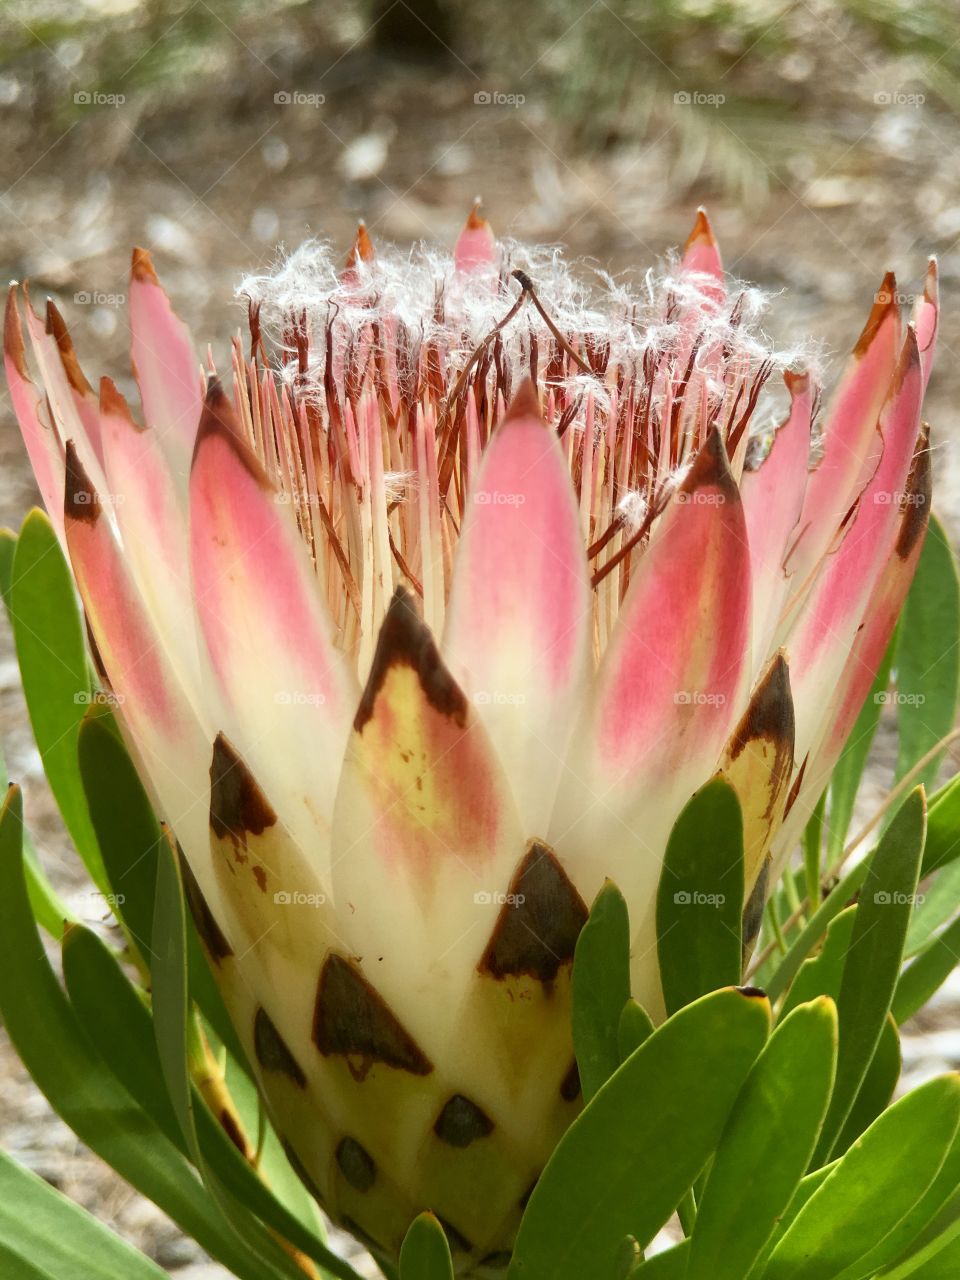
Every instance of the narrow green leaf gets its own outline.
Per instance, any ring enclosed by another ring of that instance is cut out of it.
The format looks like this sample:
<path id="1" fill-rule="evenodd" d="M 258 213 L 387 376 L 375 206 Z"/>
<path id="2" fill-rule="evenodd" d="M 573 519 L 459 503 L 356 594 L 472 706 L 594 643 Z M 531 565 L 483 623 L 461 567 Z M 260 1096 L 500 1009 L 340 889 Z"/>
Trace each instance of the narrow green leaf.
<path id="1" fill-rule="evenodd" d="M 618 888 L 609 880 L 599 892 L 577 941 L 572 976 L 572 1020 L 573 1040 L 584 1099 L 588 1102 L 620 1064 L 618 1033 L 621 1014 L 630 994 L 630 932 L 627 906 Z"/>
<path id="2" fill-rule="evenodd" d="M 533 1192 L 519 1230 L 508 1280 L 576 1280 L 610 1273 L 624 1237 L 632 1234 L 644 1249 L 675 1208 L 715 1148 L 732 1105 L 764 1042 L 769 1028 L 769 1004 L 763 996 L 730 988 L 712 993 L 682 1009 L 650 1036 L 604 1085 L 562 1138 Z"/>
<path id="3" fill-rule="evenodd" d="M 879 1041 L 855 1100 L 834 1147 L 833 1157 L 841 1156 L 890 1104 L 900 1078 L 902 1063 L 899 1034 L 893 1016 L 888 1014 L 884 1022 Z"/>
<path id="4" fill-rule="evenodd" d="M 924 879 L 934 871 L 955 861 L 960 855 L 960 774 L 957 774 L 934 793 L 929 802 L 927 836 L 920 878 Z"/>
<path id="5" fill-rule="evenodd" d="M 151 961 L 158 853 L 168 843 L 153 812 L 152 806 L 128 753 L 108 721 L 92 715 L 83 722 L 78 737 L 79 768 L 91 816 L 102 853 L 116 913 L 147 966 Z M 188 920 L 188 952 L 191 994 L 223 1043 L 238 1061 L 245 1064 L 245 1055 L 225 1009 L 193 925 Z"/>
<path id="6" fill-rule="evenodd" d="M 904 949 L 905 958 L 913 957 L 923 951 L 947 922 L 955 917 L 960 901 L 960 862 L 954 862 L 937 871 L 930 880 L 924 885 L 922 895 L 918 895 L 917 906 L 912 914 Z"/>
<path id="7" fill-rule="evenodd" d="M 3 1253 L 0 1257 L 0 1274 L 10 1280 L 22 1280 L 37 1275 L 56 1280 L 162 1280 L 167 1273 L 42 1179 L 25 1169 L 0 1150 L 0 1237 Z"/>
<path id="8" fill-rule="evenodd" d="M 930 1227 L 942 1230 L 951 1211 L 955 1221 L 960 1208 L 956 1200 L 960 1185 L 960 1136 L 955 1136 L 953 1143 L 936 1177 L 923 1195 L 894 1229 L 862 1259 L 862 1274 L 871 1276 L 882 1268 L 897 1262 L 904 1256 L 912 1252 Z"/>
<path id="9" fill-rule="evenodd" d="M 883 1280 L 904 1280 L 908 1276 L 915 1280 L 956 1280 L 960 1273 L 960 1238 L 954 1237 L 945 1242 L 943 1247 L 939 1249 L 929 1248 L 924 1251 L 924 1260 L 917 1260 L 917 1266 L 911 1266 L 909 1260 L 894 1270 L 883 1273 Z"/>
<path id="10" fill-rule="evenodd" d="M 954 727 L 960 688 L 960 581 L 950 542 L 939 520 L 931 514 L 928 530 L 901 618 L 896 656 L 897 716 L 899 743 L 896 777 L 901 778 Z M 942 755 L 924 768 L 919 780 L 929 788 L 935 783 Z"/>
<path id="11" fill-rule="evenodd" d="M 400 1253 L 400 1280 L 453 1280 L 454 1274 L 450 1248 L 442 1227 L 436 1217 L 431 1212 L 424 1212 L 413 1221 L 404 1238 Z"/>
<path id="12" fill-rule="evenodd" d="M 960 1121 L 960 1077 L 946 1076 L 931 1081 L 899 1100 L 854 1144 L 805 1205 L 774 1250 L 766 1267 L 765 1280 L 833 1280 L 842 1274 L 846 1280 L 863 1280 L 862 1259 L 900 1223 L 932 1184 L 954 1140 Z"/>
<path id="13" fill-rule="evenodd" d="M 621 1062 L 626 1060 L 656 1030 L 653 1021 L 640 1004 L 631 998 L 622 1008 L 618 1029 L 618 1050 Z"/>
<path id="14" fill-rule="evenodd" d="M 821 997 L 798 1007 L 777 1026 L 754 1065 L 729 1118 L 698 1203 L 686 1280 L 743 1280 L 779 1223 L 797 1188 L 813 1152 L 830 1097 L 837 1055 L 837 1016 L 832 999 Z"/>
<path id="15" fill-rule="evenodd" d="M 265 1280 L 264 1274 L 236 1239 L 186 1162 L 92 1050 L 48 961 L 29 908 L 21 852 L 22 810 L 19 789 L 11 787 L 0 815 L 0 1012 L 13 1045 L 34 1081 L 56 1111 L 81 1140 L 241 1280 Z"/>
<path id="16" fill-rule="evenodd" d="M 843 851 L 853 814 L 858 790 L 889 687 L 891 666 L 896 639 L 896 634 L 887 649 L 870 690 L 831 777 L 829 789 L 829 802 L 828 861 L 832 865 Z"/>
<path id="17" fill-rule="evenodd" d="M 685 1280 L 687 1263 L 690 1251 L 690 1240 L 686 1239 L 676 1245 L 646 1259 L 630 1276 L 630 1280 Z"/>
<path id="18" fill-rule="evenodd" d="M 922 787 L 908 795 L 871 857 L 860 897 L 837 1002 L 840 1031 L 836 1084 L 815 1160 L 821 1164 L 828 1160 L 851 1109 L 877 1047 L 899 976 L 903 945 L 915 895 L 924 839 L 926 808 Z"/>
<path id="19" fill-rule="evenodd" d="M 791 986 L 780 1013 L 781 1019 L 797 1006 L 823 995 L 830 996 L 835 1002 L 839 994 L 844 966 L 849 948 L 856 917 L 856 907 L 852 906 L 843 911 L 829 924 L 820 950 L 804 962 Z"/>
<path id="20" fill-rule="evenodd" d="M 767 1273 L 767 1262 L 780 1240 L 784 1236 L 807 1203 L 825 1180 L 833 1173 L 837 1161 L 805 1176 L 800 1183 L 773 1235 L 767 1243 L 750 1272 L 746 1280 L 765 1280 Z"/>
<path id="21" fill-rule="evenodd" d="M 672 1013 L 711 990 L 740 982 L 742 955 L 742 924 L 744 889 L 742 816 L 736 793 L 727 781 L 716 777 L 695 794 L 679 816 L 669 838 L 658 888 L 656 914 L 659 964 L 666 1009 Z"/>
<path id="22" fill-rule="evenodd" d="M 35 509 L 26 516 L 16 545 L 9 596 L 15 643 L 25 697 L 34 735 L 49 783 L 73 842 L 96 886 L 104 893 L 110 892 L 76 764 L 79 730 L 85 713 L 92 700 L 84 637 L 71 576 L 53 529 L 45 514 Z"/>
<path id="23" fill-rule="evenodd" d="M 10 593 L 13 575 L 13 563 L 16 550 L 17 535 L 10 529 L 3 526 L 0 530 L 0 596 L 10 621 Z"/>
<path id="24" fill-rule="evenodd" d="M 899 977 L 892 1005 L 892 1011 L 897 1023 L 901 1025 L 925 1005 L 947 979 L 957 964 L 960 953 L 960 915 L 943 932 L 936 936 L 920 954 L 907 966 Z"/>
<path id="25" fill-rule="evenodd" d="M 154 1034 L 164 1080 L 175 1113 L 195 1165 L 199 1169 L 205 1186 L 250 1254 L 261 1265 L 264 1277 L 301 1277 L 302 1271 L 228 1189 L 210 1165 L 198 1135 L 197 1110 L 188 1067 L 188 1029 L 191 1013 L 188 996 L 185 905 L 177 856 L 168 845 L 158 856 L 152 976 Z M 324 1267 L 343 1280 L 359 1280 L 353 1267 L 322 1247 Z"/>

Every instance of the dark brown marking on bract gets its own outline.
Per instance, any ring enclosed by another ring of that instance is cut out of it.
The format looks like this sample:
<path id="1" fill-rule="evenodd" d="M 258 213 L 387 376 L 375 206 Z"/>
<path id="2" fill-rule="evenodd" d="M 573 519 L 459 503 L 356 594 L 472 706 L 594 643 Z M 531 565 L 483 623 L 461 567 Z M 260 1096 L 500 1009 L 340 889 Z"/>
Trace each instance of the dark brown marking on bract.
<path id="1" fill-rule="evenodd" d="M 217 377 L 211 376 L 208 381 L 195 440 L 192 465 L 196 465 L 197 459 L 205 442 L 211 438 L 217 438 L 226 443 L 246 470 L 262 489 L 272 492 L 274 487 L 267 473 L 245 438 L 231 402 Z"/>
<path id="2" fill-rule="evenodd" d="M 362 1145 L 351 1137 L 347 1136 L 341 1140 L 336 1150 L 337 1163 L 347 1182 L 358 1191 L 366 1192 L 374 1185 L 377 1175 L 376 1163 Z"/>
<path id="3" fill-rule="evenodd" d="M 690 470 L 679 487 L 678 496 L 684 501 L 689 501 L 698 490 L 705 487 L 713 487 L 719 490 L 725 502 L 736 504 L 740 502 L 739 491 L 730 469 L 725 447 L 719 427 L 711 426 Z"/>
<path id="4" fill-rule="evenodd" d="M 355 717 L 354 728 L 360 734 L 373 715 L 377 697 L 391 670 L 404 665 L 415 672 L 426 699 L 438 713 L 448 718 L 461 728 L 466 725 L 467 711 L 466 696 L 441 659 L 434 637 L 419 615 L 413 595 L 401 584 L 396 590 L 381 627 L 369 677 Z"/>
<path id="5" fill-rule="evenodd" d="M 18 301 L 19 295 L 19 286 L 12 282 L 8 291 L 5 316 L 4 337 L 4 351 L 13 363 L 18 373 L 24 378 L 29 378 L 29 373 L 27 368 Z"/>
<path id="6" fill-rule="evenodd" d="M 765 990 L 754 986 L 740 986 L 735 989 L 742 995 L 750 999 L 767 999 L 767 994 Z"/>
<path id="7" fill-rule="evenodd" d="M 897 292 L 896 278 L 892 271 L 888 271 L 882 281 L 863 329 L 853 349 L 853 355 L 861 359 L 869 349 L 882 325 L 888 316 L 899 315 L 899 305 L 896 298 Z"/>
<path id="8" fill-rule="evenodd" d="M 52 299 L 47 298 L 46 307 L 46 332 L 56 340 L 62 366 L 72 388 L 83 396 L 92 392 L 92 388 L 81 368 L 65 321 Z"/>
<path id="9" fill-rule="evenodd" d="M 325 1203 L 318 1187 L 288 1139 L 281 1137 L 281 1145 L 288 1161 L 302 1183 L 310 1193 L 320 1204 Z"/>
<path id="10" fill-rule="evenodd" d="M 502 907 L 491 937 L 478 966 L 479 971 L 499 979 L 527 974 L 547 985 L 554 980 L 562 965 L 572 962 L 576 941 L 588 915 L 588 908 L 552 851 L 546 845 L 532 841 L 511 882 L 507 902 Z"/>
<path id="11" fill-rule="evenodd" d="M 443 1217 L 436 1215 L 439 1222 L 447 1237 L 452 1252 L 469 1253 L 473 1251 L 473 1245 L 463 1234 Z"/>
<path id="12" fill-rule="evenodd" d="M 155 271 L 149 251 L 135 246 L 132 252 L 131 271 L 131 279 L 152 284 L 159 287 L 159 281 Z"/>
<path id="13" fill-rule="evenodd" d="M 773 744 L 778 755 L 785 754 L 789 760 L 788 769 L 792 764 L 795 733 L 795 720 L 788 666 L 781 650 L 771 662 L 766 672 L 754 691 L 749 704 L 731 739 L 730 757 L 734 761 L 748 745 L 759 739 L 766 739 Z"/>
<path id="14" fill-rule="evenodd" d="M 100 514 L 100 499 L 85 470 L 72 440 L 67 440 L 65 450 L 65 491 L 64 510 L 65 518 L 88 524 L 92 526 L 96 524 Z"/>
<path id="15" fill-rule="evenodd" d="M 219 1116 L 220 1123 L 230 1140 L 245 1158 L 249 1157 L 250 1151 L 244 1135 L 239 1127 L 235 1118 L 228 1110 L 222 1109 Z"/>
<path id="16" fill-rule="evenodd" d="M 742 920 L 742 939 L 745 953 L 758 936 L 762 920 L 766 899 L 769 876 L 770 860 L 769 854 L 761 867 L 755 883 L 744 908 Z"/>
<path id="17" fill-rule="evenodd" d="M 197 931 L 212 959 L 219 965 L 220 961 L 233 955 L 233 951 L 217 922 L 186 859 L 181 856 L 179 860 L 181 868 L 185 895 Z"/>
<path id="18" fill-rule="evenodd" d="M 924 534 L 928 523 L 932 499 L 932 469 L 929 445 L 929 428 L 924 424 L 922 428 L 911 466 L 905 491 L 901 501 L 901 520 L 896 545 L 896 553 L 900 559 L 906 560 Z"/>
<path id="19" fill-rule="evenodd" d="M 433 1070 L 433 1065 L 379 994 L 352 963 L 335 954 L 330 954 L 323 965 L 319 981 L 314 1014 L 313 1039 L 322 1055 L 343 1055 L 355 1080 L 362 1081 L 376 1062 L 420 1076 L 427 1075 Z"/>
<path id="20" fill-rule="evenodd" d="M 277 821 L 277 816 L 252 774 L 227 738 L 220 732 L 215 740 L 210 771 L 211 786 L 210 825 L 218 839 L 229 838 L 237 845 L 246 845 L 247 834 L 260 835 Z"/>
<path id="21" fill-rule="evenodd" d="M 581 1081 L 577 1062 L 574 1060 L 564 1077 L 560 1087 L 561 1098 L 567 1102 L 572 1102 L 581 1096 Z"/>
<path id="22" fill-rule="evenodd" d="M 488 1136 L 495 1127 L 493 1122 L 482 1109 L 464 1095 L 455 1094 L 445 1104 L 434 1125 L 434 1132 L 443 1141 L 456 1148 L 465 1148 L 478 1139 Z"/>
<path id="23" fill-rule="evenodd" d="M 260 1065 L 264 1070 L 285 1075 L 300 1088 L 306 1088 L 306 1076 L 286 1042 L 265 1010 L 260 1006 L 256 1012 L 254 1022 L 254 1046 L 257 1059 Z"/>

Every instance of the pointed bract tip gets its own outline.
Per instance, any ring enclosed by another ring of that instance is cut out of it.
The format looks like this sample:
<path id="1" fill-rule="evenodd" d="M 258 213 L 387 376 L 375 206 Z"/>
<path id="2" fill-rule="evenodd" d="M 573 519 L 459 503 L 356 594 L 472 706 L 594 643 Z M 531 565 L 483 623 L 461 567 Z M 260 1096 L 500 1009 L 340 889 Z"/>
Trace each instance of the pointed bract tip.
<path id="1" fill-rule="evenodd" d="M 29 377 L 26 362 L 19 308 L 19 285 L 15 282 L 11 282 L 8 292 L 5 314 L 4 333 L 4 351 L 20 375 L 25 378 Z"/>
<path id="2" fill-rule="evenodd" d="M 531 378 L 527 377 L 521 382 L 510 403 L 503 421 L 505 423 L 523 417 L 533 417 L 542 421 L 542 415 L 540 403 L 536 388 Z"/>
<path id="3" fill-rule="evenodd" d="M 465 225 L 467 229 L 473 231 L 482 230 L 488 226 L 487 220 L 481 215 L 480 211 L 482 204 L 481 196 L 476 196 L 472 206 Z"/>
<path id="4" fill-rule="evenodd" d="M 365 222 L 361 219 L 358 223 L 356 235 L 346 261 L 347 269 L 355 268 L 359 261 L 370 262 L 374 260 L 376 255 L 373 242 L 367 230 Z"/>
<path id="5" fill-rule="evenodd" d="M 689 471 L 679 486 L 678 494 L 689 495 L 703 487 L 713 486 L 721 490 L 727 501 L 735 501 L 739 499 L 739 492 L 730 469 L 725 446 L 719 428 L 715 425 L 709 428 L 707 435 Z"/>
<path id="6" fill-rule="evenodd" d="M 918 371 L 922 368 L 921 356 L 915 323 L 911 322 L 907 326 L 892 383 L 891 394 L 896 394 L 901 388 L 910 371 L 914 369 Z"/>
<path id="7" fill-rule="evenodd" d="M 715 248 L 717 243 L 714 233 L 705 208 L 701 205 L 698 209 L 694 225 L 684 245 L 684 254 L 701 241 L 706 243 Z"/>
<path id="8" fill-rule="evenodd" d="M 810 390 L 811 384 L 811 375 L 809 370 L 794 371 L 790 369 L 786 369 L 783 374 L 784 382 L 793 401 Z"/>
<path id="9" fill-rule="evenodd" d="M 895 274 L 889 270 L 884 276 L 880 286 L 874 296 L 874 302 L 863 329 L 853 349 L 854 356 L 861 357 L 866 354 L 884 323 L 889 319 L 896 321 L 899 317 L 899 307 L 897 299 L 897 286 Z"/>
<path id="10" fill-rule="evenodd" d="M 92 388 L 81 368 L 66 323 L 51 297 L 46 299 L 45 331 L 55 339 L 64 371 L 71 386 L 82 396 L 92 394 Z"/>
<path id="11" fill-rule="evenodd" d="M 148 250 L 135 246 L 132 252 L 131 269 L 131 279 L 137 281 L 153 284 L 159 287 L 159 280 L 153 265 L 151 254 Z"/>
<path id="12" fill-rule="evenodd" d="M 72 439 L 67 439 L 65 449 L 65 477 L 64 510 L 65 519 L 92 525 L 96 523 L 100 514 L 100 506 L 99 497 L 79 457 Z"/>
<path id="13" fill-rule="evenodd" d="M 218 376 L 209 375 L 194 445 L 192 466 L 195 465 L 205 441 L 213 437 L 219 438 L 226 442 L 249 473 L 264 488 L 272 491 L 273 487 L 266 471 L 244 437 L 240 427 L 231 401 L 225 392 Z"/>
<path id="14" fill-rule="evenodd" d="M 99 391 L 99 407 L 101 414 L 118 417 L 124 420 L 136 429 L 140 430 L 139 426 L 135 423 L 128 403 L 111 378 L 105 375 L 100 378 Z"/>

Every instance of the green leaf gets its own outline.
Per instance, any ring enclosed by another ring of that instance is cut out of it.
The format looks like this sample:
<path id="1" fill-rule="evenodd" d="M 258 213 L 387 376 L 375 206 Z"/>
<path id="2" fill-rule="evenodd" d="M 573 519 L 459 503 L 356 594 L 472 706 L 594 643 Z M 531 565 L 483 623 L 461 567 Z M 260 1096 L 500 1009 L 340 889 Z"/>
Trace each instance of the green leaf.
<path id="1" fill-rule="evenodd" d="M 953 777 L 931 797 L 928 808 L 927 838 L 920 878 L 924 879 L 934 871 L 955 861 L 960 855 L 960 774 Z"/>
<path id="2" fill-rule="evenodd" d="M 917 955 L 925 949 L 943 926 L 955 916 L 960 899 L 960 862 L 955 862 L 940 869 L 924 887 L 922 898 L 918 897 L 917 907 L 912 914 L 904 949 L 905 958 Z"/>
<path id="3" fill-rule="evenodd" d="M 834 1147 L 834 1157 L 843 1154 L 890 1104 L 900 1077 L 902 1062 L 900 1043 L 897 1026 L 891 1014 L 887 1014 L 877 1047 L 855 1100 Z"/>
<path id="4" fill-rule="evenodd" d="M 78 741 L 79 767 L 88 806 L 102 853 L 116 913 L 147 966 L 152 962 L 153 921 L 159 849 L 168 845 L 130 756 L 107 720 L 90 715 L 81 726 Z M 223 1043 L 239 1062 L 246 1064 L 245 1055 L 225 1009 L 192 923 L 188 923 L 188 953 L 191 993 Z"/>
<path id="5" fill-rule="evenodd" d="M 773 1251 L 764 1274 L 766 1280 L 833 1280 L 843 1274 L 845 1280 L 858 1280 L 865 1275 L 861 1268 L 863 1258 L 899 1224 L 932 1184 L 954 1140 L 960 1120 L 960 1079 L 952 1075 L 932 1080 L 897 1102 L 854 1144 L 804 1206 Z"/>
<path id="6" fill-rule="evenodd" d="M 960 951 L 960 915 L 941 934 L 937 935 L 919 955 L 907 966 L 899 977 L 892 1005 L 892 1013 L 900 1026 L 925 1005 L 950 975 L 957 964 Z"/>
<path id="7" fill-rule="evenodd" d="M 908 1276 L 915 1280 L 956 1280 L 960 1272 L 960 1239 L 954 1237 L 941 1248 L 936 1250 L 932 1248 L 924 1252 L 924 1260 L 914 1267 L 908 1262 L 892 1271 L 883 1273 L 883 1280 L 899 1280 Z"/>
<path id="8" fill-rule="evenodd" d="M 828 1160 L 851 1109 L 877 1047 L 898 980 L 904 941 L 915 895 L 924 838 L 926 807 L 922 787 L 909 794 L 872 855 L 859 901 L 837 1002 L 840 1036 L 836 1083 L 815 1159 L 821 1165 Z"/>
<path id="9" fill-rule="evenodd" d="M 576 944 L 572 978 L 572 1022 L 573 1040 L 584 1099 L 588 1102 L 620 1064 L 618 1033 L 621 1014 L 630 995 L 630 932 L 627 906 L 618 888 L 609 880 L 599 892 Z"/>
<path id="10" fill-rule="evenodd" d="M 163 1280 L 165 1273 L 159 1267 L 42 1179 L 25 1169 L 0 1150 L 0 1274 L 12 1280 L 31 1280 L 35 1276 L 50 1280 L 142 1280 Z"/>
<path id="11" fill-rule="evenodd" d="M 901 778 L 955 726 L 960 681 L 960 584 L 957 567 L 946 533 L 936 516 L 931 515 L 928 530 L 901 618 L 896 657 L 897 713 L 899 744 L 896 777 Z M 923 769 L 919 780 L 928 787 L 934 785 L 943 754 Z"/>
<path id="12" fill-rule="evenodd" d="M 828 845 L 828 861 L 832 865 L 842 853 L 849 829 L 862 776 L 879 721 L 889 684 L 893 653 L 897 641 L 896 634 L 889 644 L 870 690 L 831 777 L 829 789 L 830 803 Z"/>
<path id="13" fill-rule="evenodd" d="M 17 535 L 10 529 L 3 526 L 0 530 L 0 594 L 10 622 L 10 593 L 13 576 L 13 563 L 16 550 Z"/>
<path id="14" fill-rule="evenodd" d="M 653 1021 L 640 1004 L 631 998 L 623 1007 L 620 1018 L 617 1037 L 620 1062 L 625 1061 L 656 1030 Z"/>
<path id="15" fill-rule="evenodd" d="M 400 1253 L 400 1280 L 453 1280 L 454 1274 L 450 1249 L 442 1227 L 436 1217 L 431 1212 L 424 1212 L 413 1221 L 404 1238 Z"/>
<path id="16" fill-rule="evenodd" d="M 830 996 L 834 1001 L 838 998 L 844 966 L 858 909 L 854 906 L 843 911 L 829 924 L 820 950 L 813 956 L 804 961 L 789 991 L 780 1013 L 781 1019 L 797 1006 L 822 995 Z"/>
<path id="17" fill-rule="evenodd" d="M 91 1049 L 44 951 L 28 903 L 21 853 L 21 803 L 18 789 L 11 787 L 0 815 L 0 1013 L 12 1042 L 34 1082 L 78 1138 L 163 1211 L 206 1250 L 243 1280 L 265 1280 L 264 1275 L 237 1241 L 188 1164 Z"/>
<path id="18" fill-rule="evenodd" d="M 624 1238 L 632 1234 L 643 1249 L 673 1212 L 715 1148 L 734 1101 L 767 1036 L 770 1015 L 768 1001 L 755 993 L 730 988 L 712 993 L 679 1011 L 650 1036 L 605 1084 L 564 1135 L 533 1192 L 520 1226 L 508 1280 L 576 1280 L 610 1273 Z"/>
<path id="19" fill-rule="evenodd" d="M 872 1276 L 874 1272 L 897 1261 L 914 1250 L 932 1224 L 938 1231 L 943 1229 L 946 1217 L 951 1216 L 955 1222 L 960 1208 L 957 1202 L 957 1193 L 960 1186 L 960 1137 L 955 1136 L 953 1143 L 936 1177 L 923 1195 L 894 1229 L 863 1258 L 863 1274 Z"/>
<path id="20" fill-rule="evenodd" d="M 97 887 L 106 895 L 109 889 L 77 767 L 78 736 L 83 717 L 92 700 L 83 631 L 78 610 L 71 576 L 50 521 L 42 512 L 33 509 L 24 520 L 14 556 L 10 601 L 16 650 L 27 707 L 46 776 L 73 842 Z"/>
<path id="21" fill-rule="evenodd" d="M 119 1080 L 167 1136 L 186 1155 L 190 1154 L 167 1091 L 148 1008 L 123 972 L 115 956 L 93 932 L 80 926 L 68 930 L 63 949 L 63 969 L 68 995 L 92 1047 L 100 1054 Z M 330 1255 L 324 1240 L 300 1221 L 257 1175 L 225 1131 L 194 1092 L 194 1104 L 199 1144 L 206 1160 L 227 1189 L 245 1203 L 248 1208 L 292 1244 L 320 1262 L 326 1262 Z M 308 1193 L 297 1183 L 305 1197 Z"/>
<path id="22" fill-rule="evenodd" d="M 690 1239 L 685 1239 L 676 1245 L 646 1259 L 630 1276 L 630 1280 L 685 1280 L 686 1270 L 690 1249 Z"/>
<path id="23" fill-rule="evenodd" d="M 659 964 L 666 1009 L 672 1013 L 711 990 L 740 982 L 742 958 L 742 923 L 744 888 L 742 815 L 735 791 L 724 779 L 715 778 L 697 792 L 682 811 L 669 838 L 658 888 L 656 914 Z"/>
<path id="24" fill-rule="evenodd" d="M 686 1280 L 743 1280 L 781 1219 L 798 1186 L 812 1154 L 829 1101 L 837 1055 L 837 1017 L 832 999 L 824 997 L 798 1007 L 776 1027 L 753 1067 L 727 1123 L 698 1204 Z"/>

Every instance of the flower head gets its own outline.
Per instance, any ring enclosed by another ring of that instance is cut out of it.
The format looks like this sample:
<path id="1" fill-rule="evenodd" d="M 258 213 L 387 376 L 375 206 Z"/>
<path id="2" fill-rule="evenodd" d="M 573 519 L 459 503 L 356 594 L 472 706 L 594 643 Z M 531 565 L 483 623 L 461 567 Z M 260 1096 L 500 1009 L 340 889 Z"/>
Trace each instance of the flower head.
<path id="1" fill-rule="evenodd" d="M 608 876 L 622 888 L 632 912 L 634 997 L 662 1013 L 653 910 L 666 840 L 682 806 L 718 771 L 736 788 L 743 814 L 749 918 L 762 906 L 767 867 L 787 855 L 838 756 L 877 669 L 916 564 L 929 510 L 929 458 L 919 410 L 933 355 L 938 311 L 934 265 L 906 330 L 887 276 L 817 432 L 818 386 L 793 353 L 774 353 L 756 331 L 762 296 L 728 286 L 707 217 L 701 213 L 681 258 L 634 290 L 598 275 L 591 288 L 555 254 L 497 242 L 475 209 L 451 256 L 376 250 L 362 226 L 343 270 L 322 245 L 305 245 L 272 275 L 244 281 L 250 341 L 233 340 L 231 380 L 200 366 L 144 251 L 135 251 L 129 305 L 142 426 L 108 378 L 93 392 L 53 303 L 43 323 L 27 305 L 25 322 L 44 393 L 30 379 L 16 290 L 11 290 L 4 348 L 11 393 L 42 496 L 69 553 L 103 678 L 116 692 L 122 730 L 157 806 L 183 848 L 193 912 L 279 1132 L 302 1174 L 334 1216 L 391 1255 L 417 1210 L 436 1209 L 469 1265 L 496 1268 L 509 1248 L 524 1194 L 579 1105 L 569 1026 L 570 962 L 588 904 Z M 790 403 L 776 429 L 767 398 L 781 381 Z"/>

